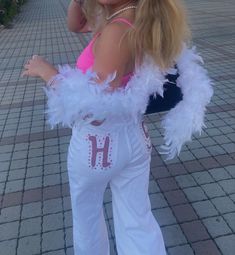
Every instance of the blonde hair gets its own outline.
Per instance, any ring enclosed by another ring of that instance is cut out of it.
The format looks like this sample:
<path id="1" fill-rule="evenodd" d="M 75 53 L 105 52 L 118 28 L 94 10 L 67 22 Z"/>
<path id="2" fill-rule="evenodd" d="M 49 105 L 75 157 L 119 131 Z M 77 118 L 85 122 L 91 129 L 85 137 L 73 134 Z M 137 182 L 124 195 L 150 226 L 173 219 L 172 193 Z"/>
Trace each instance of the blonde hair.
<path id="1" fill-rule="evenodd" d="M 188 43 L 190 40 L 190 30 L 187 22 L 186 13 L 184 6 L 180 0 L 137 0 L 137 6 L 134 25 L 135 29 L 130 29 L 127 34 L 131 49 L 137 63 L 141 63 L 145 54 L 151 55 L 157 64 L 163 69 L 167 68 L 173 65 L 176 58 L 182 50 L 182 43 L 184 42 Z M 104 21 L 105 22 L 104 16 L 105 12 L 103 7 L 93 0 L 86 0 L 84 8 L 88 21 L 92 25 L 98 30 Z M 97 23 L 97 14 L 100 22 Z"/>

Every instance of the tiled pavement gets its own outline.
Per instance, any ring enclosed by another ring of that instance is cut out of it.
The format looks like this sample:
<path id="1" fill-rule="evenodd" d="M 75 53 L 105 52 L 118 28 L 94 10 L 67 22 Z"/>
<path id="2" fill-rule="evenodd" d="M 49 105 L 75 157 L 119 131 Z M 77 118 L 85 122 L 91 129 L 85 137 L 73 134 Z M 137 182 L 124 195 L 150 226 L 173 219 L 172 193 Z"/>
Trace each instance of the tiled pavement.
<path id="1" fill-rule="evenodd" d="M 76 35 L 67 31 L 65 20 L 68 0 L 28 0 L 19 16 L 15 20 L 13 28 L 0 32 L 0 145 L 0 255 L 32 255 L 36 254 L 59 255 L 72 255 L 71 211 L 66 164 L 66 154 L 71 131 L 67 129 L 50 130 L 46 124 L 44 115 L 45 99 L 42 88 L 43 84 L 40 80 L 19 78 L 23 64 L 34 54 L 41 54 L 54 63 L 74 63 L 79 52 L 86 44 L 91 35 Z M 214 1 L 210 0 L 186 0 L 192 23 L 194 41 L 204 58 L 209 72 L 215 83 L 215 93 L 207 114 L 207 128 L 201 137 L 195 136 L 193 142 L 187 144 L 178 158 L 165 163 L 156 150 L 162 141 L 162 131 L 159 125 L 160 114 L 146 116 L 154 148 L 153 152 L 149 191 L 153 212 L 161 227 L 169 255 L 235 255 L 235 100 L 234 73 L 235 55 L 234 46 L 235 2 L 231 0 Z M 110 190 L 106 189 L 104 207 L 111 245 L 112 255 L 116 254 L 114 240 Z"/>

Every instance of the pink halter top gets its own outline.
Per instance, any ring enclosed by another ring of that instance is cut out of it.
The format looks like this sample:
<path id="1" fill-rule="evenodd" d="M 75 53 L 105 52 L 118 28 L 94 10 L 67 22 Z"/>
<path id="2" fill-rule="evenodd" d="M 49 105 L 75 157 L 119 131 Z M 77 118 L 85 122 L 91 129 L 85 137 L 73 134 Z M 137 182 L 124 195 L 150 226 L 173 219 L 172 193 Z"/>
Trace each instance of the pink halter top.
<path id="1" fill-rule="evenodd" d="M 77 60 L 76 66 L 84 73 L 93 66 L 94 62 L 94 56 L 92 51 L 93 45 L 96 39 L 101 33 L 97 33 L 92 39 L 85 49 L 84 49 L 80 55 Z M 130 79 L 133 74 L 131 71 L 130 73 L 129 73 L 122 77 L 122 81 L 120 85 L 125 86 Z M 116 22 L 123 22 L 127 24 L 132 27 L 134 26 L 127 20 L 123 18 L 116 18 L 118 19 L 114 19 L 111 23 Z"/>

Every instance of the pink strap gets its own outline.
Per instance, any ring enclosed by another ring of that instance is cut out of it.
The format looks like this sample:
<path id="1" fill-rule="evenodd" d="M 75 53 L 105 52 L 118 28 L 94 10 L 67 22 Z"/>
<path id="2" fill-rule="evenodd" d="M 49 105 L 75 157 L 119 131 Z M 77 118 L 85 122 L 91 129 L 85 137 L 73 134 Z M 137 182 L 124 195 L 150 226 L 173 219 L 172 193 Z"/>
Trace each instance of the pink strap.
<path id="1" fill-rule="evenodd" d="M 129 23 L 131 22 L 124 18 L 117 18 L 113 20 L 111 20 L 113 21 L 109 23 L 115 23 L 113 22 L 119 21 L 127 24 L 133 28 L 134 28 L 133 24 L 131 23 Z"/>

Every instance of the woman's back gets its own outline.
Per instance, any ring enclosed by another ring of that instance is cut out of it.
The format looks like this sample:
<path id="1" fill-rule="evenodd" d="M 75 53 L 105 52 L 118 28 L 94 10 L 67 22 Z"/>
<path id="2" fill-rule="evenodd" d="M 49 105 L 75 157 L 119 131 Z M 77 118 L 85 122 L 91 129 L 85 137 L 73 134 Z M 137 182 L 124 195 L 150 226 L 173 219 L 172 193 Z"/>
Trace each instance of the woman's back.
<path id="1" fill-rule="evenodd" d="M 131 57 L 131 51 L 126 40 L 125 34 L 129 29 L 133 27 L 132 23 L 126 18 L 119 17 L 114 19 L 104 27 L 101 31 L 96 33 L 90 42 L 80 55 L 77 60 L 76 66 L 84 73 L 89 69 L 91 69 L 97 73 L 99 77 L 101 82 L 111 73 L 116 72 L 116 76 L 113 82 L 113 86 L 116 87 L 125 86 L 130 79 L 133 74 L 134 68 L 134 61 Z"/>
<path id="2" fill-rule="evenodd" d="M 76 66 L 84 73 L 89 69 L 92 69 L 95 62 L 95 60 L 94 47 L 97 40 L 98 40 L 102 33 L 102 30 L 101 32 L 97 32 L 92 39 L 85 49 L 84 49 L 80 55 L 77 60 Z M 126 26 L 123 26 L 123 30 L 127 30 L 129 28 L 134 28 L 131 22 L 129 21 L 125 18 L 117 18 L 113 20 L 108 24 L 117 23 L 122 23 L 128 26 L 124 27 Z M 120 86 L 125 86 L 130 79 L 133 74 L 133 71 L 128 71 L 130 72 L 126 72 L 123 77 L 122 75 Z M 119 44 L 118 40 L 117 43 L 118 44 Z M 121 51 L 120 54 L 122 53 Z"/>

